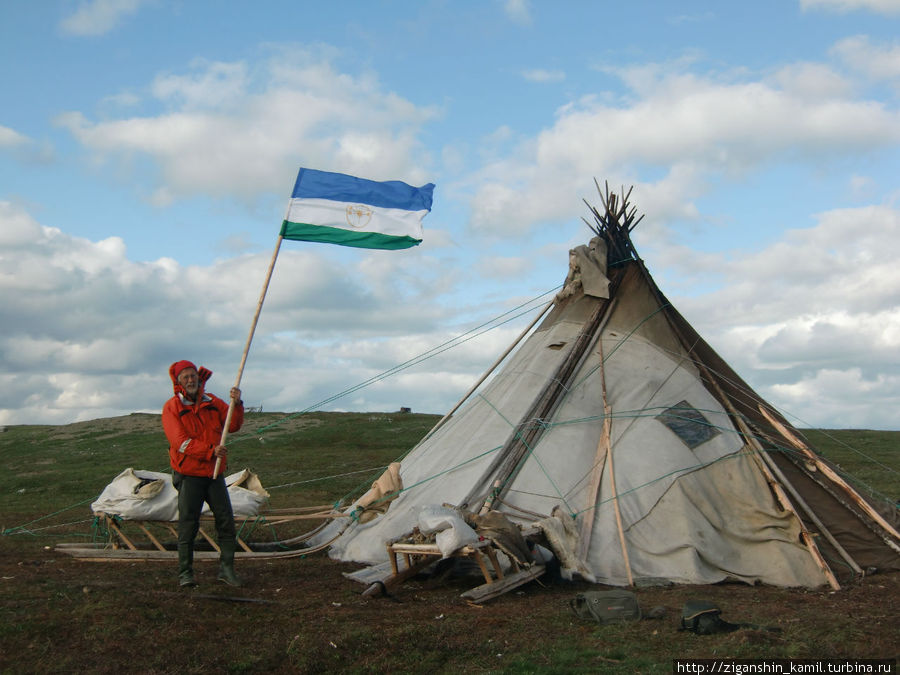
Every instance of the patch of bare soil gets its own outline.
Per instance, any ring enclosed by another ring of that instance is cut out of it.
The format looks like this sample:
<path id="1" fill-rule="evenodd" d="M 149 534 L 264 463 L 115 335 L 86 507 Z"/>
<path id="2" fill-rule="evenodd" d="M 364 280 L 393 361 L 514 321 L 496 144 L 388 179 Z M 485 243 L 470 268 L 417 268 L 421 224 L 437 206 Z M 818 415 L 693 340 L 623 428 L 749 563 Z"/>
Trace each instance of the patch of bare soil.
<path id="1" fill-rule="evenodd" d="M 898 605 L 900 574 L 874 576 L 841 591 L 782 589 L 731 584 L 639 589 L 636 595 L 645 614 L 661 612 L 663 617 L 607 627 L 576 618 L 568 605 L 578 592 L 599 588 L 582 583 L 531 583 L 482 605 L 472 605 L 458 596 L 480 582 L 474 578 L 415 579 L 401 586 L 392 597 L 365 598 L 362 586 L 342 576 L 358 567 L 335 562 L 322 555 L 275 561 L 239 561 L 238 569 L 247 585 L 234 589 L 216 581 L 215 563 L 197 563 L 198 588 L 190 591 L 177 588 L 175 562 L 83 563 L 28 541 L 5 536 L 0 543 L 0 670 L 5 673 L 72 672 L 118 673 L 126 669 L 145 673 L 294 672 L 656 672 L 670 669 L 673 658 L 729 657 L 746 658 L 895 657 L 900 639 Z M 684 601 L 701 597 L 721 605 L 726 621 L 776 627 L 779 632 L 747 628 L 725 635 L 699 636 L 677 630 Z"/>

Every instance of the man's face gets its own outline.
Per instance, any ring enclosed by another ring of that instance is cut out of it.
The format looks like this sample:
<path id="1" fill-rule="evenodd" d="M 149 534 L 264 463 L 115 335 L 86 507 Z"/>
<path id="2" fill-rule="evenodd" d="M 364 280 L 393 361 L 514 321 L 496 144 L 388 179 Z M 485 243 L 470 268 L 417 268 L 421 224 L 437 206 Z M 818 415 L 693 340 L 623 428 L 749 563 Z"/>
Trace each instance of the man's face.
<path id="1" fill-rule="evenodd" d="M 199 380 L 197 371 L 193 368 L 186 368 L 178 374 L 176 379 L 179 385 L 182 387 L 189 397 L 195 397 L 199 387 Z"/>

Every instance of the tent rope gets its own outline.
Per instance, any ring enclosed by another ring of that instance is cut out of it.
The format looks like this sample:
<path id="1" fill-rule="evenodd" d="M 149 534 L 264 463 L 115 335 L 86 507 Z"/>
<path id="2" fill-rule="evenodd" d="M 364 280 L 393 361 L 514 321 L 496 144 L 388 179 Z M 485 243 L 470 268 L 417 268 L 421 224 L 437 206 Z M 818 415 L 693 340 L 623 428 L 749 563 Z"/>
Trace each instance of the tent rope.
<path id="1" fill-rule="evenodd" d="M 515 320 L 539 308 L 532 305 L 559 290 L 557 286 L 457 336 L 410 359 L 329 397 L 258 429 L 251 433 L 241 433 L 232 437 L 231 443 L 250 439 L 292 419 L 318 409 L 341 398 L 414 366 L 425 362 L 445 352 Z M 509 317 L 498 323 L 494 323 L 504 317 Z"/>

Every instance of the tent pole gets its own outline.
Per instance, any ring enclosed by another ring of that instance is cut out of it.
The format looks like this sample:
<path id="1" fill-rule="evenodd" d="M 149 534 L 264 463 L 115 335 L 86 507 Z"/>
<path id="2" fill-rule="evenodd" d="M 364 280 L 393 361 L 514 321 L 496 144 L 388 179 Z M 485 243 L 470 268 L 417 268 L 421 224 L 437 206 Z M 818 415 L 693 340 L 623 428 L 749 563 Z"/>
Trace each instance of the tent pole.
<path id="1" fill-rule="evenodd" d="M 279 235 L 265 278 L 256 309 L 254 314 L 246 343 L 233 387 L 239 388 L 250 347 L 257 325 L 261 310 L 273 272 L 283 238 L 283 236 Z M 235 404 L 234 400 L 229 397 L 229 406 L 222 432 L 220 444 L 224 446 L 226 442 Z M 217 457 L 212 478 L 215 479 L 218 475 L 222 458 Z"/>
<path id="2" fill-rule="evenodd" d="M 513 342 L 479 379 L 463 396 L 435 425 L 422 440 L 424 441 L 436 432 L 463 404 L 480 386 L 531 330 L 553 305 L 555 301 L 550 301 L 539 313 L 534 319 L 520 334 Z"/>
<path id="3" fill-rule="evenodd" d="M 821 472 L 844 489 L 855 503 L 883 528 L 895 538 L 900 539 L 900 533 L 863 499 L 856 496 L 856 491 L 838 474 L 832 468 L 825 464 L 795 435 L 762 406 L 758 404 L 758 408 L 763 415 L 792 445 L 803 453 L 808 459 L 812 461 Z M 885 539 L 887 543 L 897 550 L 896 545 Z"/>
<path id="4" fill-rule="evenodd" d="M 610 474 L 610 482 L 616 522 L 618 533 L 628 580 L 628 585 L 634 587 L 634 582 L 630 566 L 630 562 L 622 523 L 619 503 L 616 486 L 613 457 L 613 453 L 609 452 L 607 456 Z M 609 415 L 609 408 L 605 405 L 605 414 Z"/>
<path id="5" fill-rule="evenodd" d="M 604 400 L 604 422 L 601 437 L 598 443 L 591 479 L 588 489 L 588 498 L 586 504 L 586 510 L 581 524 L 580 539 L 580 548 L 579 552 L 582 559 L 587 560 L 594 522 L 597 514 L 596 503 L 603 471 L 610 446 L 611 424 L 611 411 Z"/>
<path id="6" fill-rule="evenodd" d="M 607 391 L 605 377 L 605 367 L 602 342 L 602 327 L 597 336 L 597 349 L 600 360 L 601 394 L 604 413 L 604 420 L 592 470 L 591 480 L 588 487 L 588 496 L 584 507 L 591 512 L 590 517 L 585 516 L 582 521 L 580 536 L 580 554 L 583 560 L 587 559 L 594 521 L 596 516 L 596 501 L 598 496 L 604 465 L 610 448 L 611 436 L 611 410 L 608 403 Z"/>

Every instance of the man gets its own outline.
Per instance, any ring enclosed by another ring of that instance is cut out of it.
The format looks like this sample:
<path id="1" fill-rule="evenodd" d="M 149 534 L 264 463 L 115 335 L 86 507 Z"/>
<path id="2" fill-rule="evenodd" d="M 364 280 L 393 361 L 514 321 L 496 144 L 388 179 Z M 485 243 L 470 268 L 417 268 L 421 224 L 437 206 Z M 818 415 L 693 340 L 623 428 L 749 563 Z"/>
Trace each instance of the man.
<path id="1" fill-rule="evenodd" d="M 229 405 L 203 390 L 212 372 L 202 367 L 198 369 L 192 362 L 183 360 L 172 364 L 169 369 L 175 395 L 166 402 L 162 411 L 162 424 L 169 443 L 170 464 L 173 470 L 173 483 L 178 491 L 178 535 L 179 583 L 183 588 L 196 586 L 193 571 L 193 544 L 199 529 L 199 520 L 204 501 L 208 503 L 213 513 L 220 552 L 219 580 L 233 586 L 242 585 L 233 568 L 236 538 L 232 507 L 224 479 L 227 451 L 220 443 Z M 236 432 L 242 425 L 244 413 L 240 390 L 234 386 L 230 392 L 234 407 L 228 433 Z M 214 481 L 212 477 L 217 458 L 221 460 L 218 475 Z"/>

